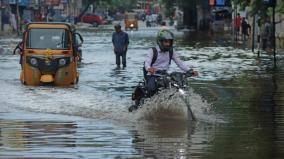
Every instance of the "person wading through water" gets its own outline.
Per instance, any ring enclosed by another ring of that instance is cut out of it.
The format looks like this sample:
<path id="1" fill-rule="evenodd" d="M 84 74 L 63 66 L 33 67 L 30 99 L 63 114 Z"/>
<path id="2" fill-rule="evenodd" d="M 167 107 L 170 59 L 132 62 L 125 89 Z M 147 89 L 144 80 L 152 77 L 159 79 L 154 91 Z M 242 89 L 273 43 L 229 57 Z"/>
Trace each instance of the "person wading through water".
<path id="1" fill-rule="evenodd" d="M 121 60 L 120 58 L 122 58 L 122 64 L 124 69 L 126 66 L 126 55 L 129 43 L 129 38 L 127 33 L 122 31 L 121 29 L 121 25 L 119 24 L 114 25 L 115 31 L 112 36 L 112 40 L 115 56 L 116 54 L 116 62 L 117 68 L 120 68 Z"/>

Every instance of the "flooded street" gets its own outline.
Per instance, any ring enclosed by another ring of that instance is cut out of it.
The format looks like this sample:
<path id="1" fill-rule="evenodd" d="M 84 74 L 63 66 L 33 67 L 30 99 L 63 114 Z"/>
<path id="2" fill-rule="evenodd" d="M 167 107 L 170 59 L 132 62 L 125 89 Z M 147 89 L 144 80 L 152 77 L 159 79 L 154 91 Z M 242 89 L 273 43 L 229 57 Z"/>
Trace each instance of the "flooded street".
<path id="1" fill-rule="evenodd" d="M 81 32 L 84 39 L 83 50 L 83 63 L 79 66 L 80 79 L 78 84 L 69 88 L 47 86 L 35 87 L 22 85 L 19 79 L 21 67 L 19 63 L 19 56 L 11 54 L 19 38 L 0 38 L 0 45 L 3 49 L 0 58 L 0 150 L 0 158 L 180 158 L 246 158 L 255 159 L 282 158 L 284 154 L 284 103 L 284 89 L 283 59 L 281 55 L 277 56 L 279 66 L 277 70 L 273 70 L 273 56 L 264 54 L 258 59 L 257 55 L 246 49 L 236 49 L 230 46 L 230 41 L 226 42 L 222 39 L 209 39 L 203 42 L 189 42 L 183 36 L 182 32 L 173 31 L 177 38 L 175 45 L 176 50 L 187 65 L 199 71 L 199 76 L 189 79 L 191 89 L 188 98 L 194 114 L 197 120 L 189 124 L 185 119 L 174 120 L 152 119 L 160 113 L 155 111 L 155 107 L 148 106 L 147 111 L 128 112 L 128 107 L 132 104 L 131 95 L 134 88 L 143 77 L 142 68 L 145 56 L 151 47 L 155 45 L 155 36 L 158 29 L 154 28 L 148 30 L 142 29 L 138 31 L 128 31 L 130 43 L 127 55 L 127 67 L 123 69 L 116 69 L 115 58 L 111 42 L 112 29 L 98 32 L 86 31 Z M 176 99 L 167 102 L 174 109 L 182 109 L 187 106 Z M 179 70 L 173 62 L 171 72 Z"/>

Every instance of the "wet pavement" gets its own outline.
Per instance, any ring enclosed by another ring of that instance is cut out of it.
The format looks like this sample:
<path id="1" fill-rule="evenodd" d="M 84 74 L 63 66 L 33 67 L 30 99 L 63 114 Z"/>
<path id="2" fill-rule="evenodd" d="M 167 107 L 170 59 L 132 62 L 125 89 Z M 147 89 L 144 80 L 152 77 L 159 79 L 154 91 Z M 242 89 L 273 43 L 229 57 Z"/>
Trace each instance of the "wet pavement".
<path id="1" fill-rule="evenodd" d="M 283 56 L 277 55 L 278 69 L 273 69 L 273 59 L 271 55 L 262 54 L 260 59 L 248 49 L 236 49 L 230 46 L 230 40 L 225 40 L 220 37 L 210 38 L 201 42 L 191 41 L 186 40 L 182 33 L 174 31 L 177 36 L 176 49 L 188 66 L 198 70 L 200 74 L 198 77 L 189 79 L 191 89 L 188 98 L 197 122 L 189 123 L 182 118 L 177 120 L 159 119 L 154 117 L 161 115 L 157 110 L 168 105 L 169 113 L 186 107 L 177 98 L 162 104 L 149 104 L 146 111 L 141 111 L 129 113 L 127 109 L 131 104 L 131 94 L 134 88 L 142 78 L 142 67 L 144 58 L 149 48 L 155 45 L 155 34 L 159 28 L 142 28 L 138 31 L 129 31 L 130 44 L 127 56 L 127 67 L 123 69 L 116 69 L 115 59 L 111 43 L 111 30 L 96 31 L 86 30 L 81 32 L 84 38 L 83 51 L 83 63 L 79 68 L 80 80 L 77 85 L 66 88 L 48 86 L 44 87 L 23 86 L 19 80 L 20 65 L 18 63 L 19 59 L 18 55 L 12 55 L 13 48 L 20 39 L 16 38 L 1 38 L 0 45 L 3 49 L 0 59 L 0 108 L 0 158 L 248 158 L 255 159 L 280 158 L 284 156 L 283 137 L 283 98 Z M 178 71 L 177 65 L 173 64 L 171 71 Z"/>

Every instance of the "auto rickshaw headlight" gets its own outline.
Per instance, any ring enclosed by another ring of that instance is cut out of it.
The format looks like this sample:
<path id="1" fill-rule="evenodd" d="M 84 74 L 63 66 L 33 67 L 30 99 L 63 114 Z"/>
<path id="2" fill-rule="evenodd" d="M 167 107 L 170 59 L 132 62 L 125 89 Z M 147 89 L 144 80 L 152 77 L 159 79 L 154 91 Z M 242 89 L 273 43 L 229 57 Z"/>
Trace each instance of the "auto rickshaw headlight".
<path id="1" fill-rule="evenodd" d="M 30 61 L 29 61 L 32 66 L 37 67 L 38 65 L 38 60 L 37 59 L 32 57 L 31 59 L 30 57 Z"/>
<path id="2" fill-rule="evenodd" d="M 66 59 L 62 58 L 63 59 L 59 59 L 58 64 L 59 62 L 59 66 L 63 66 L 66 65 L 66 61 L 67 63 Z"/>
<path id="3" fill-rule="evenodd" d="M 130 27 L 134 27 L 134 24 L 130 24 Z"/>

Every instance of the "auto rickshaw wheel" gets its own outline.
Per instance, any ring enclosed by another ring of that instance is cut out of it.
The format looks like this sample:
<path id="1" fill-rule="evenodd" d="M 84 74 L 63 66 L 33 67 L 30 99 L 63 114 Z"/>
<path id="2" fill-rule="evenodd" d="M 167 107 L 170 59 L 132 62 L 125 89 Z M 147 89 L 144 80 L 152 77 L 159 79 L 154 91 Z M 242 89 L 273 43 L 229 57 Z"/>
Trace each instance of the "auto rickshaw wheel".
<path id="1" fill-rule="evenodd" d="M 22 80 L 21 83 L 24 85 L 26 85 L 26 82 Z"/>
<path id="2" fill-rule="evenodd" d="M 23 69 L 20 74 L 20 80 L 22 84 L 26 85 L 26 82 L 24 80 L 24 76 Z"/>
<path id="3" fill-rule="evenodd" d="M 78 84 L 79 80 L 79 76 L 76 77 L 76 82 L 74 83 Z"/>

